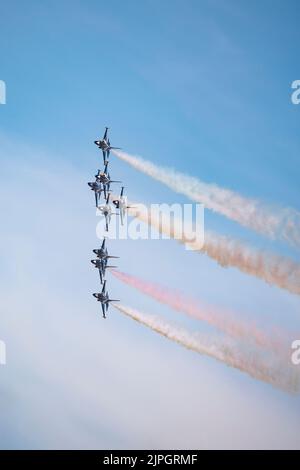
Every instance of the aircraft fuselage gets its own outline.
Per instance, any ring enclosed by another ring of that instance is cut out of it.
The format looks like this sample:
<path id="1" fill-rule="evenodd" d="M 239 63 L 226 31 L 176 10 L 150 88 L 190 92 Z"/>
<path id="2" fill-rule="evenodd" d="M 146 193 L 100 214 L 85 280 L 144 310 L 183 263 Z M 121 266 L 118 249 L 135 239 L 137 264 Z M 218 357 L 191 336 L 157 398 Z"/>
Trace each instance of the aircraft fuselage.
<path id="1" fill-rule="evenodd" d="M 110 179 L 108 177 L 105 173 L 101 173 L 97 176 L 97 180 L 103 184 L 105 184 L 109 183 Z"/>
<path id="2" fill-rule="evenodd" d="M 106 294 L 98 293 L 94 293 L 93 296 L 98 299 L 97 300 L 103 304 L 107 304 L 108 299 L 108 295 Z"/>
<path id="3" fill-rule="evenodd" d="M 101 183 L 99 182 L 89 182 L 88 184 L 90 188 L 94 191 L 101 191 L 102 189 Z"/>
<path id="4" fill-rule="evenodd" d="M 106 251 L 102 249 L 94 249 L 93 251 L 97 256 L 98 257 L 102 259 L 104 259 L 107 255 Z"/>
<path id="5" fill-rule="evenodd" d="M 106 151 L 109 147 L 108 143 L 104 140 L 99 140 L 101 141 L 96 141 L 94 142 L 100 149 L 105 151 L 105 149 Z"/>

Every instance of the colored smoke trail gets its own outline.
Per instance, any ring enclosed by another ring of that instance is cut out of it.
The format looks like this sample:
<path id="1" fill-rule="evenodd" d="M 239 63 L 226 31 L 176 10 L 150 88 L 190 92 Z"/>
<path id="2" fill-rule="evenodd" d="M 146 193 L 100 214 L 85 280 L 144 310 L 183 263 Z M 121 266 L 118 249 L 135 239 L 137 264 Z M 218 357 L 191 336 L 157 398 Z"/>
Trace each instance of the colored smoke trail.
<path id="1" fill-rule="evenodd" d="M 293 368 L 285 367 L 279 363 L 274 363 L 272 359 L 266 360 L 261 360 L 255 351 L 250 354 L 246 354 L 240 351 L 233 345 L 229 342 L 218 338 L 209 338 L 198 335 L 172 325 L 166 322 L 160 318 L 148 315 L 126 306 L 114 304 L 116 309 L 138 322 L 150 328 L 161 335 L 187 348 L 200 354 L 209 356 L 228 365 L 248 374 L 253 378 L 263 381 L 283 390 L 292 393 L 299 392 L 299 376 Z"/>

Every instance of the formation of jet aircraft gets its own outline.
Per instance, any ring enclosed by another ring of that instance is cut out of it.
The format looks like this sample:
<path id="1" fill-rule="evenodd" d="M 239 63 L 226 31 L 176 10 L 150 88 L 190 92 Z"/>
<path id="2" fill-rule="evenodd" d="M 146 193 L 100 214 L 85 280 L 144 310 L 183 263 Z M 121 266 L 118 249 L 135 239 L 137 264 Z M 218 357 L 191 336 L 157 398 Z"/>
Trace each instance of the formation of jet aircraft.
<path id="1" fill-rule="evenodd" d="M 96 207 L 105 218 L 105 230 L 108 232 L 112 214 L 119 215 L 121 223 L 123 226 L 126 210 L 128 209 L 126 197 L 124 195 L 124 185 L 121 189 L 120 196 L 112 201 L 113 205 L 119 212 L 113 212 L 110 200 L 111 191 L 110 187 L 112 183 L 120 183 L 122 181 L 112 180 L 108 171 L 109 159 L 111 149 L 120 149 L 117 147 L 112 147 L 108 135 L 108 127 L 106 127 L 102 140 L 93 141 L 101 151 L 102 149 L 104 168 L 102 172 L 99 168 L 96 174 L 94 182 L 88 182 L 88 185 L 95 195 L 95 203 Z M 109 298 L 109 295 L 106 289 L 106 268 L 114 268 L 117 266 L 108 265 L 109 259 L 118 258 L 118 257 L 109 254 L 106 245 L 106 238 L 104 237 L 100 248 L 92 250 L 96 257 L 97 258 L 90 261 L 99 272 L 100 281 L 102 288 L 101 292 L 92 294 L 101 303 L 103 318 L 106 318 L 106 315 L 110 302 L 117 302 L 118 300 Z M 100 206 L 101 194 L 103 194 L 104 199 L 104 203 Z"/>

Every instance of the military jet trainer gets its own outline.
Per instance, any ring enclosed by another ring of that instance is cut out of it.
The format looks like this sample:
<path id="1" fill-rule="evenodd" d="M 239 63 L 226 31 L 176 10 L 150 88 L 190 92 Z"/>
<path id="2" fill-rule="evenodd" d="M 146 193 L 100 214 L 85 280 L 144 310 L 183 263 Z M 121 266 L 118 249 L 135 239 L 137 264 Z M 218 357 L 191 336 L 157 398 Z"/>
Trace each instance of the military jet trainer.
<path id="1" fill-rule="evenodd" d="M 104 281 L 101 293 L 93 293 L 93 295 L 97 300 L 97 301 L 101 302 L 102 311 L 103 315 L 103 318 L 106 318 L 106 315 L 109 305 L 110 302 L 119 302 L 119 300 L 115 299 L 110 299 L 107 291 L 106 290 L 106 281 Z"/>
<path id="2" fill-rule="evenodd" d="M 91 189 L 93 192 L 94 190 L 96 207 L 99 205 L 99 201 L 101 196 L 101 193 L 104 192 L 105 199 L 106 197 L 106 189 L 102 184 L 101 182 L 96 180 L 95 182 L 89 182 L 87 183 Z"/>
<path id="3" fill-rule="evenodd" d="M 98 147 L 98 148 L 102 150 L 103 154 L 103 161 L 105 165 L 108 162 L 111 148 L 112 149 L 121 149 L 117 147 L 113 147 L 110 145 L 110 141 L 107 135 L 109 127 L 105 127 L 105 132 L 103 137 L 102 140 L 95 140 L 94 142 Z"/>
<path id="4" fill-rule="evenodd" d="M 121 183 L 121 181 L 115 180 L 111 180 L 110 175 L 108 172 L 108 163 L 106 163 L 103 171 L 98 170 L 97 174 L 95 175 L 96 181 L 102 183 L 104 189 L 104 193 L 105 199 L 107 196 L 107 192 L 109 192 L 111 183 Z"/>
<path id="5" fill-rule="evenodd" d="M 112 214 L 117 215 L 117 214 L 112 212 L 112 209 L 110 204 L 109 203 L 110 193 L 108 193 L 106 200 L 106 204 L 101 206 L 97 206 L 98 210 L 104 215 L 105 219 L 106 227 L 106 231 L 108 231 L 108 228 L 111 220 L 111 216 Z"/>
<path id="6" fill-rule="evenodd" d="M 118 210 L 119 208 L 119 213 L 121 221 L 122 226 L 123 226 L 126 209 L 128 209 L 133 206 L 128 206 L 127 203 L 127 199 L 125 195 L 124 197 L 124 187 L 122 187 L 121 190 L 119 198 L 113 200 L 113 203 Z"/>

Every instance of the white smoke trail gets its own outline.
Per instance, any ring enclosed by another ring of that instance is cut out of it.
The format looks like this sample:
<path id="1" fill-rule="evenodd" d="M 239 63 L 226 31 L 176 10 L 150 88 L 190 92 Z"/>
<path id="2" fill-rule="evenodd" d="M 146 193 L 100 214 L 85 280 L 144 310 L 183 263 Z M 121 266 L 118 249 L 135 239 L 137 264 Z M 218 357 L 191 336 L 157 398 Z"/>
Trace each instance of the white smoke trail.
<path id="1" fill-rule="evenodd" d="M 247 274 L 254 276 L 280 288 L 287 290 L 291 293 L 300 295 L 300 265 L 292 260 L 288 258 L 260 250 L 255 249 L 235 239 L 206 231 L 204 244 L 192 241 L 194 237 L 192 233 L 189 235 L 185 229 L 185 234 L 181 238 L 177 235 L 181 232 L 177 229 L 177 225 L 181 228 L 182 224 L 174 219 L 168 223 L 165 219 L 160 217 L 160 212 L 153 210 L 149 210 L 146 206 L 139 204 L 133 203 L 134 208 L 128 210 L 129 214 L 148 224 L 153 227 L 161 233 L 170 236 L 191 249 L 200 253 L 204 253 L 224 267 L 234 267 Z"/>
<path id="2" fill-rule="evenodd" d="M 296 370 L 286 365 L 286 367 L 280 363 L 276 363 L 271 359 L 265 360 L 261 360 L 255 351 L 246 355 L 240 351 L 232 344 L 228 341 L 223 340 L 219 338 L 210 339 L 192 333 L 167 323 L 159 317 L 145 314 L 126 306 L 114 304 L 116 309 L 140 323 L 150 328 L 161 335 L 183 346 L 200 354 L 206 355 L 248 374 L 253 378 L 263 381 L 283 390 L 292 393 L 299 392 L 299 375 Z"/>
<path id="3" fill-rule="evenodd" d="M 219 187 L 215 184 L 211 184 L 205 183 L 196 178 L 183 174 L 172 169 L 158 166 L 140 157 L 130 155 L 124 152 L 114 151 L 116 156 L 138 170 L 161 182 L 174 191 L 184 195 L 194 201 L 203 203 L 209 209 L 215 211 L 232 220 L 272 239 L 280 239 L 287 242 L 296 247 L 300 247 L 300 212 L 292 208 L 270 207 L 262 204 L 257 200 L 244 197 L 231 190 Z"/>

